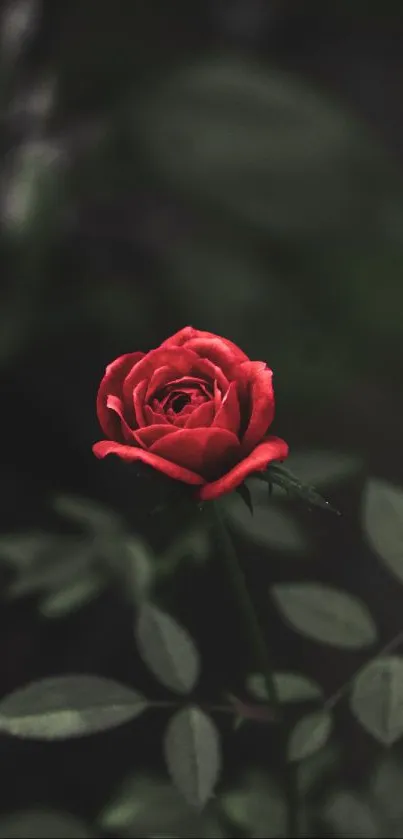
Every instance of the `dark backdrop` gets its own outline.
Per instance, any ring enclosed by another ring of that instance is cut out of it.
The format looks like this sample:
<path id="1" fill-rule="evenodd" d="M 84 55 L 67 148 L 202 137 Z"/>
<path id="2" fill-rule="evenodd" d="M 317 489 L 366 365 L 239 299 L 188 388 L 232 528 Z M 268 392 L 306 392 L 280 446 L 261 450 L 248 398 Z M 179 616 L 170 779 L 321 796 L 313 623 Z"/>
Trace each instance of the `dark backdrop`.
<path id="1" fill-rule="evenodd" d="M 99 436 L 94 407 L 97 386 L 106 364 L 120 353 L 151 348 L 186 323 L 228 336 L 254 358 L 265 358 L 275 371 L 277 406 L 275 430 L 295 448 L 323 447 L 361 456 L 369 473 L 400 481 L 402 462 L 403 156 L 403 18 L 400 3 L 334 4 L 228 0 L 206 2 L 95 0 L 52 3 L 20 4 L 20 34 L 8 6 L 2 3 L 2 271 L 0 321 L 1 434 L 0 523 L 3 532 L 57 527 L 48 502 L 55 492 L 78 494 L 107 504 L 153 541 L 156 526 L 147 519 L 146 502 L 130 471 L 117 461 L 96 461 L 90 447 Z M 146 677 L 133 649 L 130 608 L 123 609 L 119 593 L 111 589 L 76 614 L 48 623 L 38 616 L 35 595 L 2 607 L 0 689 L 3 694 L 35 677 L 74 670 L 97 672 L 140 684 Z M 127 728 L 79 743 L 41 747 L 1 738 L 0 759 L 7 772 L 2 783 L 1 809 L 8 810 L 45 800 L 91 819 L 116 782 L 132 766 L 161 766 L 159 722 L 136 730 L 135 760 Z M 179 574 L 171 602 L 203 646 L 207 693 L 218 680 L 242 681 L 243 643 L 224 584 L 210 567 L 195 583 L 193 570 Z M 379 612 L 385 634 L 399 620 L 400 598 L 391 585 L 380 598 L 378 572 L 357 552 L 355 515 L 359 491 L 355 485 L 336 498 L 345 514 L 337 545 L 344 555 L 338 573 L 329 546 L 320 574 L 353 588 L 358 585 Z M 278 659 L 310 666 L 302 647 L 289 646 L 286 637 Z M 333 668 L 322 655 L 315 667 L 332 688 Z M 285 572 L 274 564 L 273 577 L 292 576 L 293 566 Z M 356 759 L 362 768 L 367 758 L 366 743 Z M 254 566 L 252 585 L 259 591 L 259 566 Z M 245 760 L 229 742 L 236 762 Z"/>

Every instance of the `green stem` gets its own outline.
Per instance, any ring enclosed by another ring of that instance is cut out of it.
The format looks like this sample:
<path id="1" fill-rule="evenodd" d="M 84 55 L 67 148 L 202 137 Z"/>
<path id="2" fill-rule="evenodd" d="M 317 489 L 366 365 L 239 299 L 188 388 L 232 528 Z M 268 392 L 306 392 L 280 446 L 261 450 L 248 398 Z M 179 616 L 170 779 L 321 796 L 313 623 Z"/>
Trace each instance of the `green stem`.
<path id="1" fill-rule="evenodd" d="M 283 728 L 284 773 L 287 801 L 287 838 L 294 839 L 298 836 L 298 793 L 295 767 L 287 762 L 287 750 L 288 730 L 287 725 L 283 721 L 283 716 L 270 659 L 267 648 L 256 614 L 255 610 L 247 589 L 245 579 L 242 571 L 231 539 L 222 516 L 217 502 L 211 502 L 211 506 L 217 534 L 222 552 L 222 557 L 243 617 L 245 629 L 249 638 L 251 650 L 255 663 L 256 668 L 261 672 L 264 678 L 267 694 L 272 707 L 276 712 Z"/>
<path id="2" fill-rule="evenodd" d="M 281 717 L 281 708 L 278 696 L 272 668 L 267 649 L 253 605 L 247 589 L 245 579 L 230 537 L 217 502 L 211 502 L 216 531 L 222 552 L 222 557 L 243 617 L 245 629 L 249 638 L 251 650 L 256 668 L 263 675 L 268 698 L 274 708 Z"/>

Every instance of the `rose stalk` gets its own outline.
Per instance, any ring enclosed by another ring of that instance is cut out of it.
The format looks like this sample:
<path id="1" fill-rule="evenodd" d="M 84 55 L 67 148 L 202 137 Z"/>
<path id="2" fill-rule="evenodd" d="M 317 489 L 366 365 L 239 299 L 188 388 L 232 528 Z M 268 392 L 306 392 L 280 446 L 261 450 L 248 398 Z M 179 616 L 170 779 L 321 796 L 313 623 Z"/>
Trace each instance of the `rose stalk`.
<path id="1" fill-rule="evenodd" d="M 266 435 L 274 416 L 274 396 L 271 371 L 264 362 L 250 360 L 237 346 L 227 339 L 186 326 L 150 353 L 134 352 L 120 357 L 107 367 L 98 392 L 97 409 L 100 425 L 109 439 L 94 444 L 94 453 L 100 458 L 112 453 L 127 461 L 140 460 L 166 475 L 192 487 L 194 496 L 198 501 L 212 500 L 239 487 L 249 474 L 266 469 L 271 461 L 285 458 L 288 453 L 288 445 L 279 438 Z M 213 510 L 217 532 L 236 593 L 242 608 L 256 663 L 264 675 L 271 702 L 277 705 L 277 696 L 266 649 L 233 548 L 218 508 L 215 504 Z"/>

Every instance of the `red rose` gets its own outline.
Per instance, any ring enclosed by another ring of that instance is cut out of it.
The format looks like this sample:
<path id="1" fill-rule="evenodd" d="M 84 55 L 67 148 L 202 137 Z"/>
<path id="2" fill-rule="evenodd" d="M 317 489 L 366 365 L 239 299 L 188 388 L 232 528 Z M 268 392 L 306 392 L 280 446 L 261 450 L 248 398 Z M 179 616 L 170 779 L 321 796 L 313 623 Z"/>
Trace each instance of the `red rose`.
<path id="1" fill-rule="evenodd" d="M 274 397 L 271 371 L 264 362 L 253 362 L 230 340 L 186 326 L 149 353 L 136 352 L 119 357 L 107 367 L 98 392 L 97 409 L 100 426 L 108 439 L 94 444 L 93 451 L 98 458 L 114 453 L 126 461 L 140 460 L 173 479 L 198 487 L 196 494 L 200 500 L 213 499 L 233 490 L 251 473 L 264 470 L 271 461 L 286 458 L 289 447 L 281 438 L 266 435 L 274 416 Z"/>

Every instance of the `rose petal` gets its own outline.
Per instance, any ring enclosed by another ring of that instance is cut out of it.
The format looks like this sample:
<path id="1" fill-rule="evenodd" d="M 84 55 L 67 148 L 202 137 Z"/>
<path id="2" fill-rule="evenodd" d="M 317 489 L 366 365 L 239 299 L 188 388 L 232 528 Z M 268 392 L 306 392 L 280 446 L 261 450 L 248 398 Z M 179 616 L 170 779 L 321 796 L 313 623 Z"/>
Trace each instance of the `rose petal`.
<path id="1" fill-rule="evenodd" d="M 272 379 L 273 375 L 272 371 L 265 366 L 263 369 L 257 369 L 255 373 L 254 377 L 249 386 L 249 412 L 250 419 L 242 438 L 242 450 L 246 453 L 252 450 L 258 442 L 262 440 L 267 432 L 273 420 L 275 403 Z"/>
<path id="2" fill-rule="evenodd" d="M 148 448 L 159 439 L 169 434 L 174 433 L 176 429 L 170 425 L 158 424 L 146 426 L 132 433 L 137 443 L 144 448 Z"/>
<path id="3" fill-rule="evenodd" d="M 235 458 L 239 448 L 239 441 L 233 433 L 225 429 L 211 428 L 183 429 L 177 429 L 175 434 L 169 435 L 153 444 L 150 451 L 193 471 L 207 478 L 220 473 Z"/>
<path id="4" fill-rule="evenodd" d="M 186 417 L 193 412 L 193 407 L 191 403 L 187 403 L 182 409 L 181 411 L 177 412 L 171 407 L 170 406 L 169 411 L 173 416 L 174 417 Z"/>
<path id="5" fill-rule="evenodd" d="M 171 372 L 171 379 L 181 375 L 189 374 L 193 364 L 198 360 L 197 355 L 191 351 L 184 348 L 176 347 L 170 348 L 159 348 L 152 350 L 148 353 L 131 369 L 124 382 L 123 387 L 123 397 L 125 404 L 131 401 L 133 391 L 140 381 L 145 380 L 149 383 L 153 374 L 161 367 L 168 367 Z"/>
<path id="6" fill-rule="evenodd" d="M 214 397 L 215 413 L 217 414 L 221 406 L 223 396 L 216 380 L 214 382 Z"/>
<path id="7" fill-rule="evenodd" d="M 172 368 L 166 365 L 165 365 L 155 370 L 152 374 L 149 382 L 146 394 L 146 400 L 149 401 L 152 397 L 155 392 L 165 386 L 170 379 L 172 379 Z"/>
<path id="8" fill-rule="evenodd" d="M 124 416 L 123 406 L 122 402 L 120 398 L 111 394 L 107 398 L 107 409 L 113 411 L 120 419 L 123 436 L 125 441 L 129 443 L 133 443 L 133 432 L 126 420 Z"/>
<path id="9" fill-rule="evenodd" d="M 211 399 L 209 402 L 205 402 L 193 409 L 186 421 L 185 428 L 209 427 L 214 419 L 214 403 Z"/>
<path id="10" fill-rule="evenodd" d="M 185 349 L 194 351 L 199 357 L 208 359 L 223 371 L 227 377 L 232 378 L 236 375 L 236 371 L 239 364 L 248 361 L 248 357 L 237 348 L 235 353 L 233 348 L 229 346 L 218 336 L 212 336 L 207 338 L 199 337 L 194 338 L 186 342 Z"/>
<path id="11" fill-rule="evenodd" d="M 142 380 L 144 381 L 139 382 L 135 388 L 132 395 L 134 416 L 134 420 L 138 427 L 143 427 L 146 423 L 146 418 L 144 412 L 144 400 L 147 388 L 147 380 Z M 130 405 L 129 401 L 127 404 Z"/>
<path id="12" fill-rule="evenodd" d="M 287 443 L 282 439 L 275 437 L 270 437 L 261 442 L 249 455 L 216 481 L 205 484 L 197 495 L 200 500 L 211 500 L 219 497 L 232 491 L 238 486 L 252 473 L 266 469 L 269 463 L 274 460 L 282 460 L 287 457 L 289 450 Z"/>
<path id="13" fill-rule="evenodd" d="M 195 374 L 199 373 L 204 376 L 211 385 L 216 381 L 223 394 L 226 392 L 229 386 L 229 381 L 221 369 L 211 361 L 205 358 L 196 358 L 198 360 L 192 365 L 192 370 Z"/>
<path id="14" fill-rule="evenodd" d="M 194 389 L 198 387 L 204 391 L 206 390 L 205 382 L 201 377 L 182 376 L 174 378 L 172 376 L 172 367 L 165 366 L 155 371 L 152 376 L 149 385 L 146 396 L 147 401 L 151 400 L 156 391 L 157 391 L 163 387 L 169 388 L 177 388 L 180 390 L 185 390 L 185 388 Z"/>
<path id="15" fill-rule="evenodd" d="M 167 476 L 186 484 L 195 485 L 201 485 L 205 482 L 201 476 L 191 471 L 148 451 L 139 447 L 124 445 L 108 440 L 96 442 L 93 447 L 93 452 L 97 458 L 102 458 L 110 454 L 115 454 L 123 460 L 127 462 L 132 462 L 139 460 L 149 465 Z"/>
<path id="16" fill-rule="evenodd" d="M 236 382 L 232 382 L 229 387 L 227 392 L 222 399 L 221 404 L 212 423 L 212 427 L 217 427 L 226 428 L 236 434 L 238 434 L 240 427 L 240 410 Z"/>
<path id="17" fill-rule="evenodd" d="M 143 410 L 143 415 L 146 421 L 146 425 L 160 424 L 164 425 L 168 424 L 168 420 L 162 411 L 156 410 L 148 405 L 144 405 Z"/>
<path id="18" fill-rule="evenodd" d="M 230 340 L 206 331 L 201 331 L 189 326 L 187 326 L 180 330 L 161 344 L 161 346 L 166 347 L 187 345 L 189 341 L 194 340 L 219 341 L 227 348 L 231 350 L 233 359 L 240 363 L 244 362 L 249 360 L 247 355 L 235 344 Z"/>
<path id="19" fill-rule="evenodd" d="M 163 347 L 181 346 L 188 340 L 196 335 L 198 331 L 190 326 L 184 327 L 164 341 L 160 346 Z"/>
<path id="20" fill-rule="evenodd" d="M 167 413 L 167 417 L 171 425 L 175 428 L 183 428 L 185 427 L 190 416 L 193 411 L 190 405 L 188 409 L 184 409 L 179 413 L 175 413 L 173 410 L 169 409 Z"/>
<path id="21" fill-rule="evenodd" d="M 97 414 L 99 422 L 104 433 L 109 437 L 114 438 L 122 436 L 120 421 L 117 418 L 111 411 L 107 409 L 107 399 L 108 395 L 122 396 L 122 391 L 123 381 L 131 369 L 145 354 L 141 352 L 135 352 L 120 356 L 114 361 L 106 367 L 106 370 L 100 384 L 97 396 Z"/>

